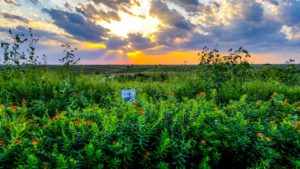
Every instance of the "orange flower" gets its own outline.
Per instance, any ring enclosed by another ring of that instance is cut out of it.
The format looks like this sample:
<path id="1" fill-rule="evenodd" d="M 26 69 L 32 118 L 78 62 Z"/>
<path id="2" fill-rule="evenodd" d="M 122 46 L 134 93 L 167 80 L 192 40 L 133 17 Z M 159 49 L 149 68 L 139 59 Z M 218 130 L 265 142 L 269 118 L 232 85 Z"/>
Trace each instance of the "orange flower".
<path id="1" fill-rule="evenodd" d="M 144 159 L 146 159 L 149 154 L 148 149 L 144 154 Z"/>
<path id="2" fill-rule="evenodd" d="M 4 104 L 0 104 L 0 108 L 4 107 Z"/>
<path id="3" fill-rule="evenodd" d="M 13 110 L 17 110 L 18 108 L 18 106 L 10 106 L 10 109 Z"/>
<path id="4" fill-rule="evenodd" d="M 27 103 L 27 100 L 26 99 L 22 99 L 22 103 Z"/>
<path id="5" fill-rule="evenodd" d="M 84 122 L 86 123 L 84 124 L 91 125 L 94 123 L 90 120 Z"/>
<path id="6" fill-rule="evenodd" d="M 36 139 L 35 138 L 32 142 L 32 144 L 37 145 L 39 144 L 38 140 Z"/>
<path id="7" fill-rule="evenodd" d="M 19 144 L 21 141 L 22 140 L 17 140 L 13 143 L 15 144 Z"/>
<path id="8" fill-rule="evenodd" d="M 138 108 L 137 111 L 139 115 L 143 115 L 144 113 L 144 111 L 140 108 Z"/>
<path id="9" fill-rule="evenodd" d="M 263 137 L 264 135 L 264 134 L 260 132 L 256 135 L 259 137 Z"/>
<path id="10" fill-rule="evenodd" d="M 115 139 L 113 142 L 113 144 L 117 144 L 118 143 Z"/>
<path id="11" fill-rule="evenodd" d="M 268 137 L 266 137 L 266 140 L 269 142 L 272 140 Z"/>
<path id="12" fill-rule="evenodd" d="M 80 124 L 79 123 L 79 120 L 75 120 L 72 122 L 76 125 Z"/>
<path id="13" fill-rule="evenodd" d="M 169 92 L 170 97 L 171 96 L 174 96 L 174 92 Z"/>
<path id="14" fill-rule="evenodd" d="M 201 92 L 200 91 L 199 96 L 206 96 L 206 93 L 205 92 Z"/>
<path id="15" fill-rule="evenodd" d="M 47 165 L 43 165 L 43 169 L 47 169 L 49 167 Z"/>
<path id="16" fill-rule="evenodd" d="M 60 113 L 58 111 L 52 119 L 54 121 L 59 119 L 60 117 Z"/>
<path id="17" fill-rule="evenodd" d="M 139 104 L 137 102 L 133 102 L 132 104 L 133 106 L 137 106 Z"/>
<path id="18" fill-rule="evenodd" d="M 206 144 L 206 140 L 203 139 L 199 142 L 201 142 L 201 144 Z"/>
<path id="19" fill-rule="evenodd" d="M 4 145 L 4 143 L 1 139 L 0 141 L 0 145 Z"/>

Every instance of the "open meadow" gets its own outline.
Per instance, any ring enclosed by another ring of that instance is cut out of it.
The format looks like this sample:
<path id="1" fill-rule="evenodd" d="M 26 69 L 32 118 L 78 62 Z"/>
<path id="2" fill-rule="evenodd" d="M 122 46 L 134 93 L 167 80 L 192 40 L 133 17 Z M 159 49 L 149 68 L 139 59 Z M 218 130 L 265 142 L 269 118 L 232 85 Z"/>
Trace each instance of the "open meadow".
<path id="1" fill-rule="evenodd" d="M 242 65 L 228 66 L 209 65 L 207 66 L 194 66 L 186 71 L 143 73 L 128 73 L 117 74 L 97 73 L 81 74 L 71 68 L 58 67 L 54 70 L 49 71 L 47 67 L 32 68 L 24 70 L 16 68 L 2 69 L 0 73 L 0 120 L 0 168 L 134 168 L 294 168 L 300 167 L 300 121 L 299 117 L 300 107 L 300 81 L 299 68 L 290 64 L 284 67 L 266 66 L 246 66 Z M 121 100 L 121 90 L 126 88 L 134 88 L 136 92 L 136 101 L 132 103 Z"/>

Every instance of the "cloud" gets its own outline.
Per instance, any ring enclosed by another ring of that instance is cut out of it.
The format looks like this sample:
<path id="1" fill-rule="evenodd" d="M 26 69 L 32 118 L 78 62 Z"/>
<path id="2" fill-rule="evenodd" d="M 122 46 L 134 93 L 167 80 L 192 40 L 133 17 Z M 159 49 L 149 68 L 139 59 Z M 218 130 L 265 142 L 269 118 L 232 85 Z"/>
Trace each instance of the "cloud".
<path id="1" fill-rule="evenodd" d="M 191 33 L 186 40 L 178 43 L 174 48 L 180 48 L 184 50 L 198 50 L 203 48 L 204 46 L 209 45 L 215 45 L 217 41 L 216 42 L 216 37 L 205 35 L 201 34 L 197 32 L 193 32 L 195 33 Z"/>
<path id="2" fill-rule="evenodd" d="M 247 3 L 250 5 L 242 5 L 244 13 L 245 14 L 243 14 L 246 21 L 249 21 L 258 22 L 262 21 L 264 13 L 264 10 L 262 5 L 257 3 Z"/>
<path id="3" fill-rule="evenodd" d="M 47 41 L 65 42 L 69 40 L 67 38 L 54 33 L 38 29 L 32 29 L 32 33 L 34 37 L 38 38 L 42 41 L 46 40 Z M 13 33 L 14 34 L 23 34 L 27 37 L 29 37 L 29 28 L 24 26 L 18 26 L 14 28 L 0 27 L 0 32 L 5 32 L 3 33 L 8 34 L 9 28 Z"/>
<path id="4" fill-rule="evenodd" d="M 281 30 L 281 32 L 285 34 L 286 38 L 286 39 L 291 40 L 295 40 L 299 39 L 300 41 L 300 27 L 295 26 L 291 27 L 286 25 L 284 25 Z"/>
<path id="5" fill-rule="evenodd" d="M 200 3 L 199 4 L 199 0 L 165 0 L 168 2 L 175 4 L 180 7 L 181 7 L 185 10 L 187 11 L 185 12 L 196 12 Z"/>
<path id="6" fill-rule="evenodd" d="M 143 37 L 142 34 L 136 33 L 130 33 L 129 35 L 128 33 L 128 38 L 125 39 L 117 36 L 113 36 L 111 37 L 105 42 L 107 51 L 108 50 L 118 50 L 131 51 L 142 50 L 146 50 L 155 46 L 156 44 L 157 43 L 152 43 L 150 39 L 146 37 Z"/>
<path id="7" fill-rule="evenodd" d="M 128 44 L 128 41 L 120 38 L 121 37 L 111 37 L 110 39 L 105 42 L 106 46 L 108 50 L 118 50 L 122 48 Z"/>
<path id="8" fill-rule="evenodd" d="M 88 20 L 80 15 L 76 13 L 74 13 L 63 11 L 59 9 L 43 9 L 43 11 L 49 14 L 53 20 L 55 25 L 64 30 L 68 33 L 72 35 L 75 39 L 80 40 L 96 42 L 103 42 L 105 39 L 107 35 L 108 30 L 103 27 L 92 22 Z"/>
<path id="9" fill-rule="evenodd" d="M 157 45 L 163 46 L 163 48 L 158 49 L 161 50 L 166 50 L 171 49 L 169 50 L 175 49 L 171 46 L 175 46 L 177 42 L 187 37 L 194 32 L 195 28 L 195 26 L 179 12 L 177 10 L 168 8 L 168 5 L 160 0 L 153 0 L 151 4 L 150 13 L 150 15 L 155 17 L 162 21 L 160 28 L 158 32 L 154 33 L 155 38 L 157 42 Z"/>
<path id="10" fill-rule="evenodd" d="M 276 0 L 265 0 L 274 5 L 279 5 L 279 2 Z"/>
<path id="11" fill-rule="evenodd" d="M 178 11 L 174 9 L 169 9 L 168 4 L 160 0 L 153 0 L 151 4 L 150 14 L 155 17 L 162 21 L 162 24 L 159 31 L 154 34 L 156 38 L 158 46 L 159 45 L 165 46 L 163 47 L 165 48 L 160 48 L 160 50 L 172 50 L 178 45 L 178 41 L 185 41 L 189 36 L 195 32 L 195 25 L 191 23 L 189 19 L 184 17 L 183 14 Z M 195 1 L 191 0 L 187 1 L 177 0 L 171 2 L 174 3 L 178 5 L 181 4 L 191 5 L 196 6 L 200 4 Z"/>
<path id="12" fill-rule="evenodd" d="M 242 46 L 254 51 L 262 51 L 269 52 L 270 48 L 272 47 L 274 51 L 283 48 L 291 48 L 297 44 L 300 44 L 296 41 L 292 42 L 287 39 L 285 34 L 288 34 L 290 38 L 297 38 L 300 36 L 299 29 L 294 27 L 290 28 L 285 28 L 284 33 L 282 29 L 283 23 L 272 13 L 268 13 L 262 3 L 258 1 L 248 1 L 238 0 L 234 1 L 230 0 L 217 0 L 206 3 L 199 3 L 197 7 L 198 11 L 184 20 L 188 23 L 191 19 L 192 25 L 189 29 L 183 29 L 174 24 L 178 18 L 185 18 L 182 13 L 178 12 L 170 13 L 171 10 L 168 8 L 167 4 L 159 0 L 152 3 L 152 14 L 155 15 L 168 26 L 162 26 L 159 32 L 155 33 L 158 44 L 164 46 L 157 51 L 163 52 L 177 50 L 198 50 L 206 45 L 213 46 L 217 44 L 226 48 L 237 47 Z M 267 1 L 274 5 L 281 5 L 276 1 Z M 292 22 L 295 26 L 296 21 L 291 18 Z M 287 15 L 289 16 L 296 16 L 295 15 Z M 293 8 L 297 8 L 295 5 Z"/>
<path id="13" fill-rule="evenodd" d="M 150 14 L 155 17 L 159 19 L 165 24 L 168 26 L 175 27 L 179 29 L 191 30 L 193 27 L 194 26 L 177 11 L 168 7 L 166 3 L 165 3 L 160 0 L 153 0 L 151 4 Z"/>
<path id="14" fill-rule="evenodd" d="M 64 5 L 65 7 L 66 8 L 70 10 L 73 10 L 74 6 L 73 4 L 68 1 L 66 1 Z"/>
<path id="15" fill-rule="evenodd" d="M 24 23 L 28 23 L 30 21 L 28 19 L 21 16 L 16 15 L 7 13 L 2 12 L 4 13 L 0 13 L 0 16 L 8 20 L 11 20 L 20 21 Z"/>
<path id="16" fill-rule="evenodd" d="M 4 0 L 4 2 L 11 6 L 20 6 L 22 5 L 18 3 L 17 0 Z"/>
<path id="17" fill-rule="evenodd" d="M 60 36 L 54 33 L 48 32 L 43 30 L 33 29 L 32 32 L 35 37 L 40 38 L 54 39 L 58 39 L 57 38 L 53 38 L 56 37 Z M 22 26 L 18 26 L 14 29 L 15 33 L 21 34 L 24 33 L 22 34 L 26 33 L 25 34 L 29 33 L 29 28 Z"/>
<path id="18" fill-rule="evenodd" d="M 201 4 L 199 8 L 200 10 L 199 14 L 196 17 L 196 22 L 194 19 L 194 24 L 197 24 L 198 28 L 208 36 L 215 39 L 216 43 L 221 43 L 234 42 L 239 43 L 245 41 L 249 43 L 255 43 L 258 45 L 262 43 L 266 43 L 269 40 L 271 44 L 275 40 L 280 40 L 281 43 L 284 39 L 280 30 L 281 26 L 280 22 L 268 15 L 266 15 L 262 4 L 258 3 L 255 1 L 248 1 L 246 2 L 242 0 L 233 1 L 227 0 L 222 1 L 218 0 L 207 4 Z"/>
<path id="19" fill-rule="evenodd" d="M 170 27 L 172 28 L 167 28 L 163 29 L 159 32 L 154 35 L 156 35 L 157 43 L 161 45 L 168 46 L 173 46 L 177 38 L 183 38 L 188 37 L 189 33 L 192 33 L 189 31 L 185 31 L 187 30 L 177 28 L 175 27 Z"/>
<path id="20" fill-rule="evenodd" d="M 82 4 L 84 3 L 79 3 L 75 8 L 75 10 L 79 13 L 80 13 L 86 17 L 86 18 L 99 21 L 101 20 L 105 21 L 110 22 L 111 20 L 120 21 L 120 18 L 117 12 L 113 11 L 107 11 L 107 12 L 102 10 L 101 8 L 97 8 L 95 4 L 94 3 L 90 3 Z M 70 6 L 69 4 L 68 6 Z"/>
<path id="21" fill-rule="evenodd" d="M 128 34 L 128 40 L 132 48 L 134 48 L 136 50 L 143 50 L 154 47 L 155 45 L 156 44 L 152 43 L 150 39 L 142 36 L 141 34 Z"/>
<path id="22" fill-rule="evenodd" d="M 3 0 L 0 4 L 7 8 L 0 13 L 0 17 L 14 22 L 6 22 L 10 25 L 2 25 L 1 31 L 16 24 L 14 31 L 19 32 L 26 31 L 24 26 L 29 25 L 33 25 L 37 28 L 45 27 L 46 20 L 48 25 L 54 28 L 57 34 L 41 30 L 34 30 L 34 33 L 41 38 L 61 40 L 78 41 L 75 43 L 89 42 L 106 46 L 99 51 L 89 48 L 84 49 L 86 53 L 100 52 L 92 57 L 100 58 L 102 54 L 110 57 L 106 59 L 114 58 L 112 56 L 118 53 L 134 52 L 139 51 L 146 54 L 153 53 L 157 54 L 166 53 L 172 51 L 179 51 L 200 50 L 204 45 L 213 46 L 217 44 L 226 48 L 243 46 L 251 51 L 267 52 L 271 51 L 279 51 L 280 49 L 293 50 L 300 45 L 300 0 L 253 0 L 249 1 L 243 0 L 157 0 L 106 0 L 64 1 L 58 4 L 56 8 L 51 8 L 54 4 L 48 0 Z M 151 24 L 151 19 L 155 20 L 157 27 L 151 31 L 139 31 L 125 32 L 127 38 L 116 36 L 120 31 L 124 31 L 127 23 L 149 29 L 146 23 Z M 40 8 L 42 5 L 48 8 L 41 10 L 50 16 L 50 20 L 37 10 L 31 16 L 22 13 L 29 3 L 34 8 Z M 12 8 L 8 6 L 14 6 L 21 13 L 17 15 L 8 11 Z M 140 20 L 145 19 L 144 22 L 134 21 L 133 17 L 143 15 Z M 113 30 L 114 23 L 120 23 L 120 29 Z M 36 6 L 32 4 L 39 4 Z"/>
<path id="23" fill-rule="evenodd" d="M 120 11 L 128 13 L 134 15 L 130 10 L 131 7 L 134 6 L 139 6 L 140 4 L 138 0 L 89 0 L 92 1 L 94 3 L 98 5 L 101 4 L 107 7 L 108 8 L 112 9 L 112 10 L 120 12 Z"/>
<path id="24" fill-rule="evenodd" d="M 299 26 L 300 28 L 300 1 L 294 0 L 287 0 L 287 3 L 281 4 L 279 8 L 279 16 L 281 21 L 288 26 Z"/>
<path id="25" fill-rule="evenodd" d="M 39 3 L 39 0 L 29 0 L 30 2 L 36 5 Z"/>

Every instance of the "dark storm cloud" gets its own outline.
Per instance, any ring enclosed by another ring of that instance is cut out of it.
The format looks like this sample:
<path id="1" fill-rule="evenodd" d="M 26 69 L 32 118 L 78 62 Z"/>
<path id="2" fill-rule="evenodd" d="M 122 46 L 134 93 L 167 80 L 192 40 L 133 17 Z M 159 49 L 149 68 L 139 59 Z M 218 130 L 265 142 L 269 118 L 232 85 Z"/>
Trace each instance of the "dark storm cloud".
<path id="1" fill-rule="evenodd" d="M 171 28 L 167 28 L 163 29 L 159 32 L 156 35 L 157 43 L 161 45 L 168 46 L 173 46 L 175 42 L 176 38 L 184 38 L 188 36 L 191 32 L 183 29 L 175 28 L 177 27 L 173 27 Z"/>
<path id="2" fill-rule="evenodd" d="M 160 0 L 153 0 L 151 4 L 150 14 L 155 17 L 161 20 L 165 24 L 169 26 L 172 26 L 180 29 L 191 30 L 192 30 L 193 26 L 190 22 L 183 17 L 180 13 L 175 10 L 169 8 L 166 3 L 165 3 Z"/>
<path id="3" fill-rule="evenodd" d="M 30 21 L 28 19 L 21 16 L 16 15 L 7 13 L 0 13 L 0 16 L 8 20 L 15 20 L 20 21 L 24 23 L 28 23 Z"/>
<path id="4" fill-rule="evenodd" d="M 101 26 L 97 25 L 94 23 L 88 20 L 82 16 L 76 13 L 73 13 L 64 11 L 57 9 L 43 9 L 43 11 L 49 14 L 53 20 L 55 25 L 63 29 L 68 33 L 72 35 L 75 39 L 87 41 L 98 42 L 103 42 L 105 37 L 107 36 L 107 34 L 108 30 Z"/>
<path id="5" fill-rule="evenodd" d="M 110 50 L 110 49 L 115 50 L 121 49 L 128 50 L 145 50 L 151 48 L 155 46 L 155 43 L 151 43 L 151 41 L 149 38 L 145 37 L 138 33 L 137 34 L 131 33 L 129 35 L 128 33 L 128 38 L 124 39 L 119 37 L 114 37 L 116 36 L 111 37 L 105 42 L 106 46 L 106 48 Z M 130 49 L 126 46 L 130 45 Z"/>
<path id="6" fill-rule="evenodd" d="M 128 41 L 129 41 L 131 46 L 135 49 L 138 50 L 142 50 L 154 47 L 155 45 L 155 44 L 150 42 L 152 41 L 148 38 L 144 37 L 140 34 L 128 34 Z"/>
<path id="7" fill-rule="evenodd" d="M 105 42 L 106 46 L 107 49 L 112 50 L 116 50 L 120 49 L 128 44 L 128 41 L 120 38 L 121 37 L 111 37 L 110 39 Z"/>

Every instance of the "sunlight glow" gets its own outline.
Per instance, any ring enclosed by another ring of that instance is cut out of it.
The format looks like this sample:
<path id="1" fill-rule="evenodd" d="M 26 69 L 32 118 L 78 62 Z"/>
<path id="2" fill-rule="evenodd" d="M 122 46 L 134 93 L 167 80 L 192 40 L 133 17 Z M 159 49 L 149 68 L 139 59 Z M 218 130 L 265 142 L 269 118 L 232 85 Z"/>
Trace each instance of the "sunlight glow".
<path id="1" fill-rule="evenodd" d="M 111 53 L 117 53 L 121 55 L 125 53 L 124 52 L 123 50 L 109 50 L 106 52 Z"/>
<path id="2" fill-rule="evenodd" d="M 88 42 L 84 44 L 86 45 L 86 47 L 90 49 L 96 49 L 94 48 L 105 49 L 106 47 L 106 45 L 102 43 L 96 43 Z"/>
<path id="3" fill-rule="evenodd" d="M 135 51 L 133 52 L 128 52 L 126 53 L 128 57 L 133 58 L 138 57 L 144 54 L 143 53 L 142 51 Z"/>
<path id="4" fill-rule="evenodd" d="M 152 33 L 157 31 L 158 29 L 159 20 L 149 16 L 145 18 L 143 18 L 138 16 L 134 16 L 127 14 L 123 13 L 119 16 L 121 17 L 121 21 L 114 21 L 110 23 L 101 23 L 101 25 L 102 25 L 109 29 L 113 34 L 123 37 L 128 37 L 126 36 L 130 33 L 140 33 L 145 36 L 149 36 Z"/>
<path id="5" fill-rule="evenodd" d="M 112 34 L 126 38 L 129 33 L 140 33 L 144 36 L 150 37 L 152 33 L 156 32 L 158 31 L 160 22 L 159 19 L 150 16 L 149 11 L 151 7 L 150 2 L 151 1 L 144 0 L 140 0 L 140 6 L 133 6 L 131 10 L 131 11 L 137 15 L 133 15 L 126 13 L 122 12 L 118 13 L 121 19 L 120 21 L 113 21 L 109 23 L 110 22 L 101 21 L 97 24 L 99 24 L 105 27 L 110 30 Z"/>

